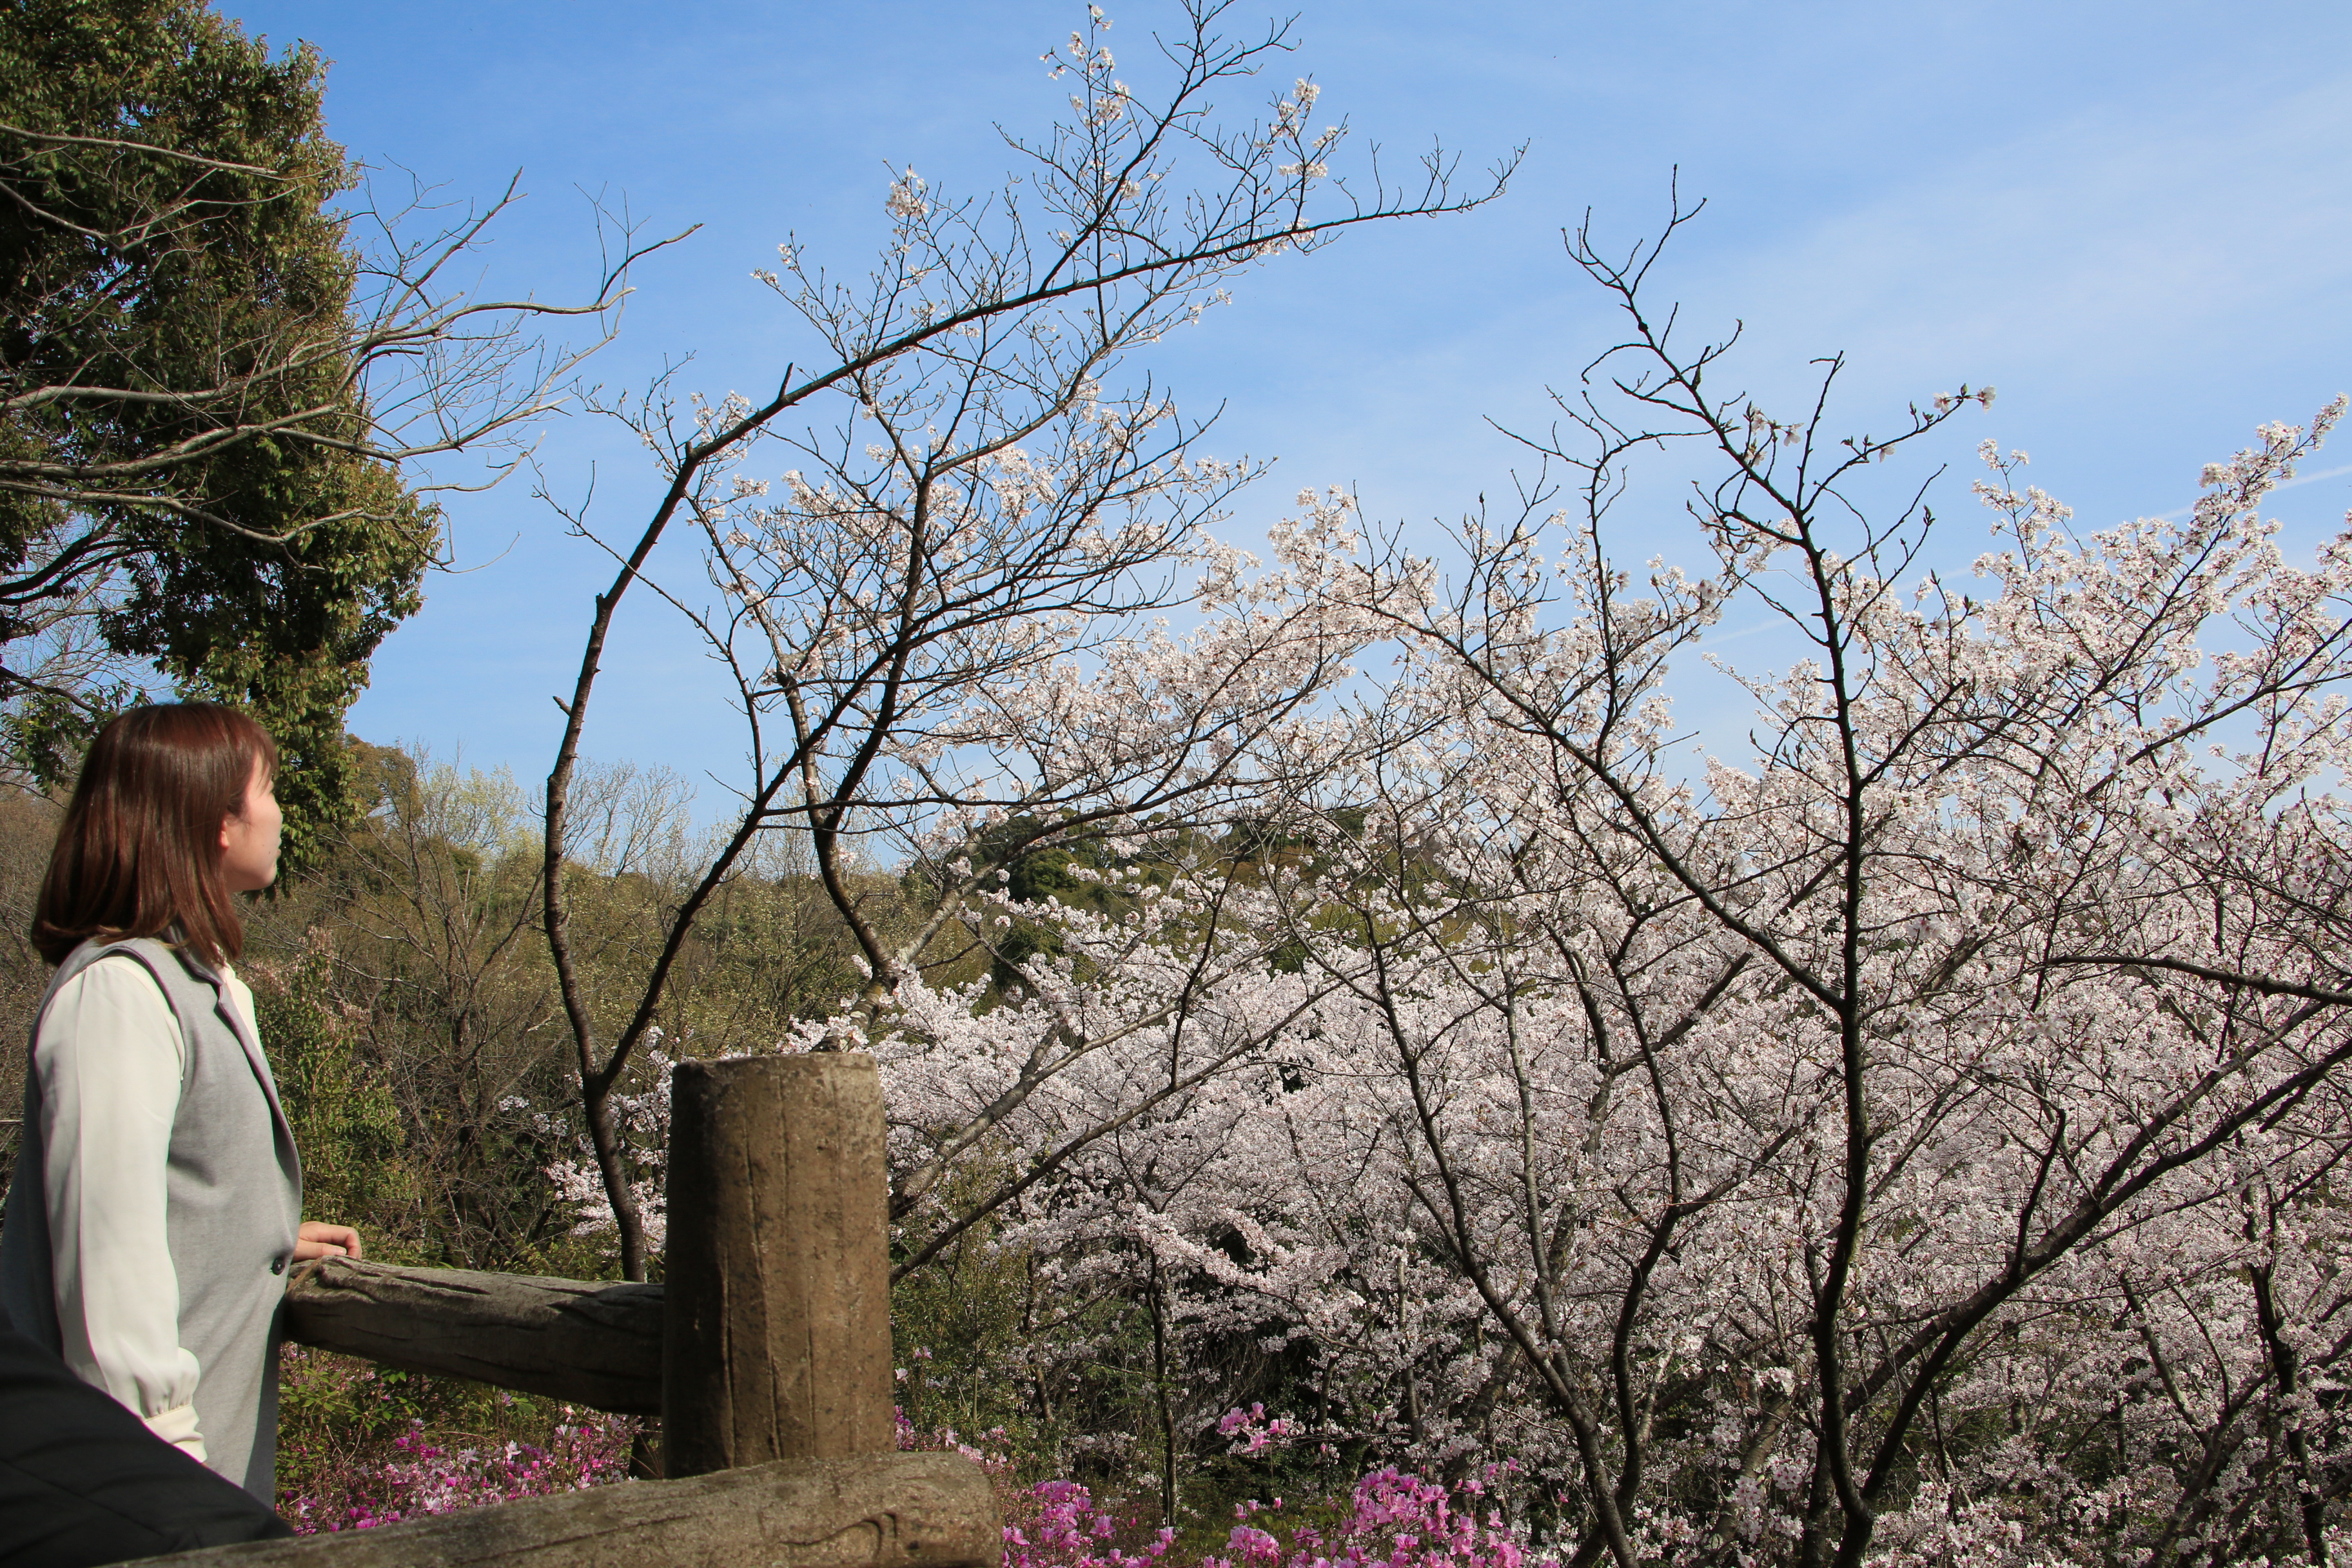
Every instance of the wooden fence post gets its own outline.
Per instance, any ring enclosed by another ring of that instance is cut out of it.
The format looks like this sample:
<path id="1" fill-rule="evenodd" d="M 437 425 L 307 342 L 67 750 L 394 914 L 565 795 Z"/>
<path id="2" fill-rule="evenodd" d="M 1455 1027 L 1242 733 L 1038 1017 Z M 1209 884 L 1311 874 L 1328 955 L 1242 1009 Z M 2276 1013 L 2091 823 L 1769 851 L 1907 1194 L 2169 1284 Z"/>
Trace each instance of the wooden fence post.
<path id="1" fill-rule="evenodd" d="M 678 1063 L 672 1077 L 663 1342 L 664 1473 L 672 1479 L 788 1459 L 829 1459 L 895 1448 L 887 1242 L 887 1180 L 881 1090 L 874 1060 L 859 1052 Z"/>

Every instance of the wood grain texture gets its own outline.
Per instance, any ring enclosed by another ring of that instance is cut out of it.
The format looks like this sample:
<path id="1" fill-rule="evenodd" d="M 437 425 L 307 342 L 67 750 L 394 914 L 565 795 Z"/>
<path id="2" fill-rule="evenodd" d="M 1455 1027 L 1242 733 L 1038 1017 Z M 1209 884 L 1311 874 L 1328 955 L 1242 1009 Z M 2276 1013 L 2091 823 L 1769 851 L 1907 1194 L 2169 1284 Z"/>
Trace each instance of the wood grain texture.
<path id="1" fill-rule="evenodd" d="M 677 1478 L 782 1459 L 843 1457 L 893 1448 L 890 1298 L 887 1262 L 887 1181 L 882 1095 L 873 1058 L 848 1052 L 681 1063 L 673 1071 L 665 1263 L 664 1474 Z"/>
<path id="2" fill-rule="evenodd" d="M 989 1480 L 977 1466 L 955 1454 L 893 1453 L 845 1459 L 789 1461 L 679 1480 L 627 1482 L 367 1530 L 221 1547 L 144 1560 L 159 1568 L 422 1568 L 429 1564 L 496 1565 L 499 1568 L 998 1568 L 1003 1549 Z"/>
<path id="3" fill-rule="evenodd" d="M 611 1412 L 656 1415 L 661 1409 L 663 1289 L 660 1285 L 601 1283 L 541 1277 L 398 1267 L 331 1258 L 313 1270 L 306 1267 L 288 1289 L 288 1337 L 299 1343 L 364 1357 L 404 1370 L 458 1375 Z"/>

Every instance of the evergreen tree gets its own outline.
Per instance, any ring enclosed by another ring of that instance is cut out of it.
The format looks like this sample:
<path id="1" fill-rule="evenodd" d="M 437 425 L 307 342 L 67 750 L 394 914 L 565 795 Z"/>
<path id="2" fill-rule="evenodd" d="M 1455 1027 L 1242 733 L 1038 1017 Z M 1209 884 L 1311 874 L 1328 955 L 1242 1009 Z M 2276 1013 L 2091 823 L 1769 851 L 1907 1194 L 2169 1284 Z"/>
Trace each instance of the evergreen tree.
<path id="1" fill-rule="evenodd" d="M 369 340 L 353 315 L 358 265 L 330 200 L 353 185 L 353 169 L 321 124 L 324 61 L 306 45 L 277 56 L 194 0 L 12 0 L 0 5 L 0 689 L 7 759 L 45 784 L 70 772 L 83 737 L 163 674 L 184 693 L 235 702 L 255 712 L 282 744 L 289 848 L 299 861 L 314 852 L 322 828 L 350 810 L 352 786 L 341 724 L 377 645 L 421 603 L 419 585 L 437 543 L 436 510 L 411 492 L 376 437 L 363 390 Z"/>

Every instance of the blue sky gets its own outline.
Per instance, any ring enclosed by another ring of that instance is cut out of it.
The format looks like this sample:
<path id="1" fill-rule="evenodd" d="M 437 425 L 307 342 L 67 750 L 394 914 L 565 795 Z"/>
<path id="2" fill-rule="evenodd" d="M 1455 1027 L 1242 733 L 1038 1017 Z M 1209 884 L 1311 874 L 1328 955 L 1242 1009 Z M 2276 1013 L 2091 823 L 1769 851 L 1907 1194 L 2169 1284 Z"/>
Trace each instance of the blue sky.
<path id="1" fill-rule="evenodd" d="M 1699 323 L 1747 323 L 1739 369 L 1769 406 L 1801 385 L 1807 359 L 1844 351 L 1853 429 L 1888 430 L 1905 403 L 1964 382 L 2000 388 L 1994 407 L 1954 426 L 1943 499 L 1960 560 L 1983 539 L 1964 496 L 1969 452 L 1985 437 L 2033 454 L 2032 476 L 2093 525 L 2185 506 L 2201 464 L 2242 447 L 2263 420 L 2302 421 L 2352 380 L 2352 8 L 2339 4 L 1307 4 L 1287 69 L 1323 84 L 1318 111 L 1404 155 L 1437 137 L 1474 166 L 1525 142 L 1528 157 L 1506 198 L 1469 216 L 1366 231 L 1244 279 L 1234 300 L 1150 363 L 1192 411 L 1224 406 L 1211 450 L 1280 459 L 1226 529 L 1247 541 L 1305 484 L 1353 487 L 1370 517 L 1424 527 L 1508 486 L 1514 449 L 1487 425 L 1540 426 L 1546 396 L 1610 340 L 1606 305 L 1562 257 L 1559 230 L 1591 208 L 1599 230 L 1632 240 L 1658 226 L 1672 169 L 1709 207 L 1670 255 L 1661 283 Z M 576 296 L 597 258 L 583 190 L 625 204 L 653 229 L 704 226 L 643 270 L 621 341 L 594 363 L 607 383 L 640 382 L 667 356 L 697 355 L 681 384 L 714 394 L 770 384 L 793 344 L 780 305 L 748 277 L 789 233 L 834 267 L 859 270 L 882 236 L 887 171 L 910 163 L 938 188 L 986 189 L 1005 166 L 992 128 L 1042 129 L 1062 100 L 1037 59 L 1084 12 L 1057 1 L 630 5 L 597 0 L 324 5 L 287 2 L 223 6 L 275 45 L 310 38 L 330 58 L 329 126 L 359 159 L 413 171 L 458 201 L 489 199 L 520 170 L 528 199 L 500 221 L 483 263 L 487 289 Z M 543 774 L 602 563 L 519 484 L 448 503 L 460 574 L 436 577 L 425 610 L 386 644 L 351 722 L 359 734 Z M 623 617 L 588 745 L 595 755 L 729 775 L 737 750 L 714 674 L 649 598 Z M 578 418 L 551 425 L 541 447 L 548 480 L 619 529 L 651 485 L 645 456 L 621 433 Z M 2352 437 L 2276 506 L 2300 548 L 2339 527 L 2352 498 Z M 1624 518 L 1628 552 L 1685 552 L 1677 500 L 1664 487 Z M 1172 6 L 1107 0 L 1124 68 Z"/>

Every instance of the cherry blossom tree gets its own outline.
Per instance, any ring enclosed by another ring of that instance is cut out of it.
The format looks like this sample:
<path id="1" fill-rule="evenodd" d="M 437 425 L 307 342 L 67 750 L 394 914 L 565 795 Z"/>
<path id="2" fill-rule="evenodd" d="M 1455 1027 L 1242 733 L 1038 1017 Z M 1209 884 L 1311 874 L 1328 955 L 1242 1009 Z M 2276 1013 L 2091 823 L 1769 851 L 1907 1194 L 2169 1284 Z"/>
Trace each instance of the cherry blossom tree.
<path id="1" fill-rule="evenodd" d="M 1119 85 L 1097 30 L 1066 52 L 1076 114 L 997 205 L 947 204 L 908 174 L 892 187 L 893 245 L 865 292 L 838 290 L 791 252 L 772 279 L 838 367 L 752 401 L 619 407 L 663 459 L 670 490 L 600 605 L 548 800 L 548 919 L 600 1177 L 632 1273 L 644 1246 L 614 1107 L 658 1120 L 659 1095 L 627 1082 L 696 913 L 766 833 L 797 831 L 856 942 L 869 984 L 783 1048 L 867 1047 L 887 1075 L 901 1277 L 969 1243 L 1023 1258 L 1038 1302 L 1013 1370 L 1046 1399 L 1116 1307 L 1146 1331 L 1160 1495 L 1172 1520 L 1184 1454 L 1218 1453 L 1246 1395 L 1309 1441 L 1458 1470 L 1507 1452 L 1530 1479 L 1514 1503 L 1576 1563 L 2325 1560 L 2344 1546 L 2346 1310 L 2336 1168 L 2348 1144 L 2345 688 L 2352 673 L 2352 530 L 2294 565 L 2259 508 L 2342 416 L 2340 402 L 2211 468 L 2189 514 L 2085 532 L 1993 445 L 1982 448 L 1994 548 L 1955 569 L 1913 458 L 1992 394 L 1965 387 L 1903 411 L 1887 436 L 1836 434 L 1837 358 L 1790 418 L 1725 385 L 1733 343 L 1695 342 L 1648 298 L 1659 242 L 1612 256 L 1580 232 L 1571 258 L 1622 307 L 1627 333 L 1566 393 L 1512 511 L 1474 516 L 1441 559 L 1366 532 L 1347 497 L 1307 491 L 1262 565 L 1203 532 L 1249 467 L 1214 463 L 1159 388 L 1114 389 L 1114 363 L 1189 317 L 1243 261 L 1374 216 L 1460 206 L 1433 161 L 1425 185 L 1311 216 L 1337 136 L 1307 131 L 1304 85 L 1238 139 L 1202 130 L 1201 98 L 1281 42 L 1223 45 L 1197 9 L 1158 110 Z M 746 721 L 751 784 L 638 994 L 600 1003 L 566 963 L 562 839 L 570 777 L 612 609 L 676 520 L 700 542 L 715 603 L 651 583 L 707 637 Z M 1668 447 L 1701 467 L 1683 541 L 1637 574 L 1620 554 L 1638 466 Z M 1698 680 L 1734 681 L 1755 716 L 1746 742 L 1688 746 L 1669 700 Z M 1779 668 L 1738 665 L 1717 629 L 1735 611 L 1799 650 Z M 1189 148 L 1228 173 L 1228 196 L 1173 198 L 1159 162 Z M 911 923 L 871 919 L 860 852 L 916 891 Z M 794 466 L 764 489 L 746 462 L 780 443 Z"/>
<path id="2" fill-rule="evenodd" d="M 1840 361 L 1794 421 L 1718 387 L 1726 344 L 1684 344 L 1642 296 L 1654 246 L 1613 259 L 1580 234 L 1573 258 L 1624 306 L 1630 332 L 1562 403 L 1566 431 L 1532 444 L 1574 476 L 1575 507 L 1470 530 L 1454 588 L 1401 553 L 1373 567 L 1381 615 L 1417 588 L 1392 705 L 1475 717 L 1414 759 L 1428 802 L 1396 818 L 1427 839 L 1433 875 L 1362 913 L 1369 951 L 1427 927 L 1419 965 L 1454 965 L 1504 1062 L 1459 1066 L 1467 1003 L 1373 986 L 1421 1147 L 1413 1197 L 1573 1432 L 1591 1521 L 1577 1557 L 1633 1563 L 1656 1390 L 1683 1367 L 1786 1365 L 1797 1405 L 1764 1392 L 1742 1418 L 1743 1476 L 1800 1432 L 1808 1449 L 1793 1509 L 1797 1562 L 1863 1562 L 1879 1519 L 1920 1485 L 1919 1443 L 1988 1340 L 2057 1313 L 2101 1310 L 2248 1260 L 2269 1221 L 2244 1220 L 2221 1252 L 2147 1259 L 2140 1249 L 2252 1186 L 2310 1194 L 2340 1155 L 2338 1068 L 2352 1053 L 2327 949 L 2352 580 L 2345 536 L 2308 572 L 2287 565 L 2256 508 L 2343 412 L 2340 403 L 2207 472 L 2205 495 L 2186 522 L 2147 521 L 2085 537 L 1990 451 L 2000 548 L 1977 561 L 1978 591 L 1919 573 L 1934 516 L 1918 500 L 1874 511 L 1871 471 L 1990 392 L 1940 396 L 1886 437 L 1833 438 L 1826 412 Z M 1810 646 L 1785 672 L 1738 672 L 1759 716 L 1748 755 L 1679 771 L 1664 694 L 1729 606 L 1762 609 Z M 1714 564 L 1697 579 L 1655 564 L 1642 593 L 1605 548 L 1629 457 L 1675 440 L 1700 443 L 1721 473 L 1690 505 Z M 2268 1352 L 2304 1551 L 2324 1560 L 2321 1500 L 2344 1483 L 2310 1462 L 2292 1341 Z M 1560 1146 L 1538 1087 L 1566 1107 L 1642 1118 L 1595 1141 L 1621 1168 L 1603 1184 L 1540 1175 L 1537 1155 Z M 1548 1004 L 1550 1039 L 1579 1037 L 1590 1085 L 1531 1082 L 1522 1011 Z M 1657 1293 L 1713 1226 L 1742 1236 L 1738 1268 L 1717 1256 L 1706 1304 Z M 1463 943 L 1438 922 L 1479 923 L 1462 903 L 1506 897 L 1486 943 Z M 1564 1321 L 1561 1300 L 1607 1303 L 1607 1330 Z M 1614 1253 L 1606 1289 L 1568 1279 Z"/>
<path id="3" fill-rule="evenodd" d="M 1716 389 L 1727 344 L 1682 345 L 1641 297 L 1654 247 L 1616 261 L 1580 240 L 1577 258 L 1628 307 L 1629 341 L 1598 364 L 1540 448 L 1572 481 L 1529 486 L 1522 516 L 1465 530 L 1453 574 L 1396 549 L 1297 570 L 1320 606 L 1342 580 L 1400 654 L 1378 692 L 1291 730 L 1332 761 L 1290 803 L 1287 858 L 1197 843 L 1150 914 L 1058 910 L 1063 954 L 1024 965 L 1033 994 L 938 994 L 909 979 L 882 1036 L 907 1166 L 965 1160 L 1003 1231 L 1073 1291 L 1141 1290 L 1201 1345 L 1223 1323 L 1310 1345 L 1337 1399 L 1315 1423 L 1441 1465 L 1509 1447 L 1553 1479 L 1570 1561 L 1883 1562 L 2328 1558 L 2347 1486 L 2336 1370 L 2347 1347 L 2333 1183 L 2347 1133 L 2339 893 L 2349 534 L 2294 567 L 2258 508 L 2340 416 L 2339 404 L 2213 468 L 2190 514 L 2086 535 L 1994 447 L 1980 489 L 1998 538 L 1963 578 L 1928 565 L 1934 518 L 1912 486 L 1880 513 L 1881 467 L 1989 395 L 1963 390 L 1906 413 L 1895 437 L 1833 439 L 1826 413 L 1839 363 L 1796 422 Z M 1811 643 L 1790 668 L 1735 669 L 1758 714 L 1748 750 L 1687 763 L 1664 700 L 1740 605 Z M 1720 473 L 1692 507 L 1706 574 L 1654 564 L 1640 587 L 1609 551 L 1630 458 L 1677 440 L 1703 444 Z M 1038 1056 L 1081 1039 L 1093 1048 L 970 1144 L 942 1140 Z M 1169 1047 L 1192 1028 L 1251 1042 L 1246 1068 L 1179 1085 Z M 1333 546 L 1354 536 L 1328 505 L 1303 525 Z M 1117 865 L 1139 899 L 1145 857 Z"/>
<path id="4" fill-rule="evenodd" d="M 1239 39 L 1223 34 L 1225 0 L 1188 0 L 1174 28 L 1155 39 L 1154 97 L 1120 77 L 1099 8 L 1046 63 L 1068 89 L 1070 116 L 1039 141 L 1007 140 L 1017 170 L 992 197 L 949 198 L 908 170 L 888 191 L 889 239 L 862 283 L 839 282 L 788 242 L 765 280 L 806 329 L 811 350 L 760 397 L 673 398 L 667 383 L 605 407 L 653 451 L 666 487 L 643 527 L 609 545 L 619 569 L 595 604 L 545 798 L 546 931 L 577 1058 L 583 1108 L 630 1278 L 643 1277 L 646 1249 L 612 1102 L 657 1019 L 670 971 L 701 911 L 763 834 L 801 831 L 873 977 L 865 1006 L 879 1006 L 982 882 L 1025 851 L 1153 817 L 1208 820 L 1233 796 L 1264 793 L 1259 740 L 1276 732 L 1346 668 L 1346 616 L 1291 589 L 1316 570 L 1313 550 L 1265 583 L 1200 531 L 1255 468 L 1193 455 L 1202 427 L 1150 380 L 1123 382 L 1122 362 L 1222 300 L 1224 283 L 1257 261 L 1317 247 L 1368 221 L 1461 211 L 1499 193 L 1513 159 L 1465 192 L 1449 156 L 1433 150 L 1401 185 L 1373 158 L 1352 178 L 1340 165 L 1346 127 L 1312 123 L 1318 89 L 1307 79 L 1275 96 L 1266 118 L 1234 131 L 1213 122 L 1213 100 L 1291 47 L 1283 25 Z M 748 769 L 730 828 L 668 923 L 666 942 L 634 997 L 593 996 L 570 950 L 566 867 L 572 783 L 616 608 L 640 582 L 688 616 L 728 670 L 746 726 Z M 898 845 L 929 881 L 931 914 L 910 937 L 894 942 L 870 919 L 850 872 L 860 843 Z M 674 523 L 699 535 L 719 605 L 646 576 Z M 1232 612 L 1188 640 L 1143 617 L 1178 605 Z M 769 453 L 792 465 L 777 489 L 747 467 Z M 1026 1095 L 1059 1069 L 1040 1058 L 1014 1093 Z M 587 514 L 572 514 L 581 533 L 604 541 Z"/>

